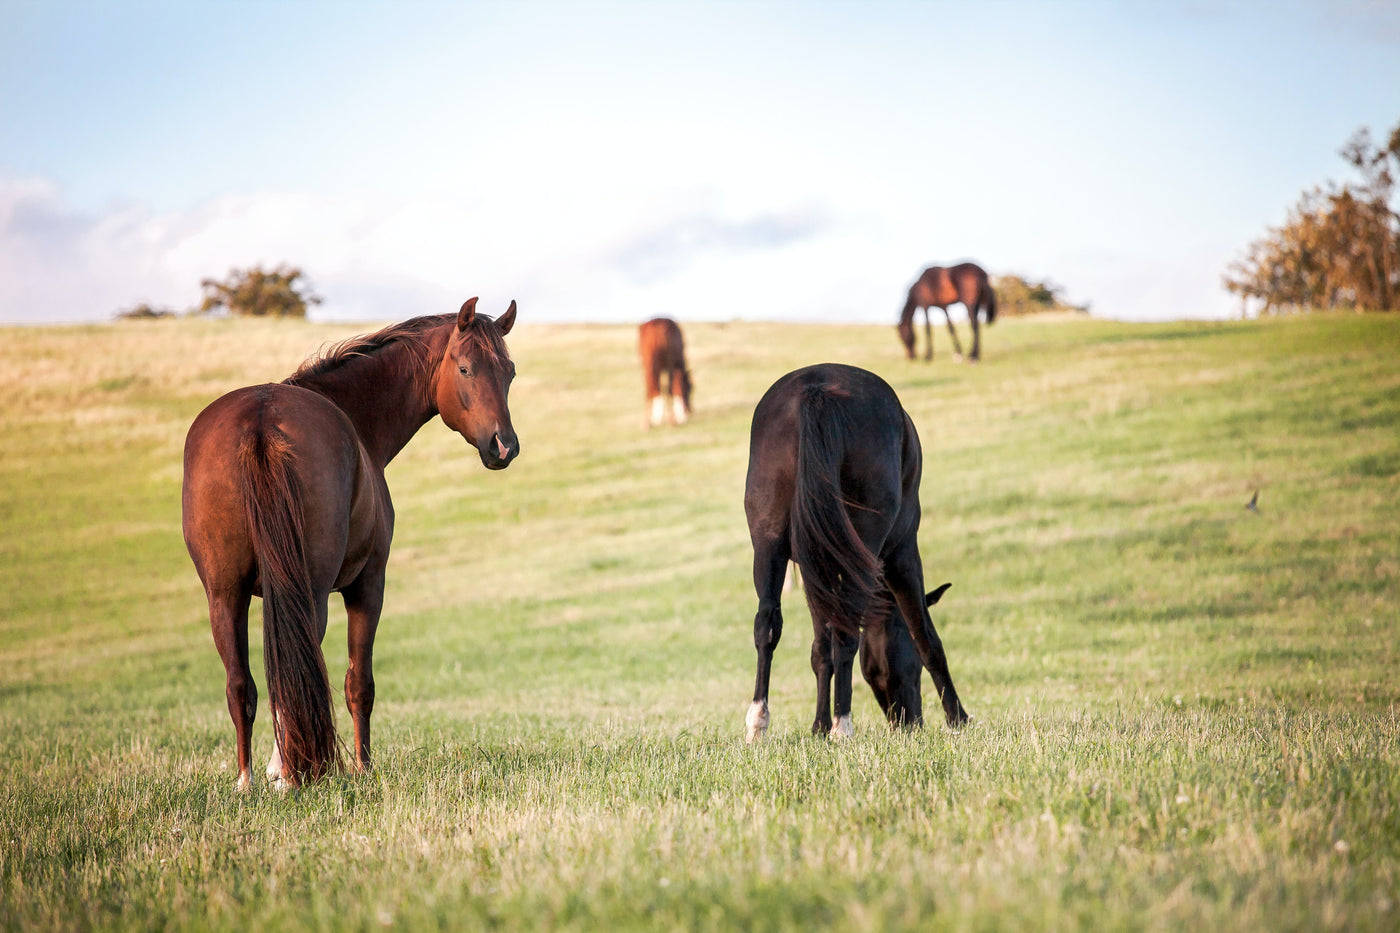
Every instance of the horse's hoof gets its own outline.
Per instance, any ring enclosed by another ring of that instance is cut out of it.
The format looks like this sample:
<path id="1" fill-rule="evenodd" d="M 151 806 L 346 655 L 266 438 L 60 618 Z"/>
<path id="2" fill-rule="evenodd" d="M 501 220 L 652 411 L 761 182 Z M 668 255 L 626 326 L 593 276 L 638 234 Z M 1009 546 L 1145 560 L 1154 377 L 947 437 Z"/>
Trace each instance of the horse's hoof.
<path id="1" fill-rule="evenodd" d="M 236 791 L 240 793 L 245 793 L 250 792 L 253 786 L 251 776 L 248 772 L 241 772 L 238 777 L 236 783 Z"/>
<path id="2" fill-rule="evenodd" d="M 752 744 L 761 740 L 765 737 L 769 724 L 769 712 L 766 702 L 754 701 L 751 705 L 746 715 L 746 743 Z"/>
<path id="3" fill-rule="evenodd" d="M 838 716 L 835 721 L 828 735 L 830 741 L 837 742 L 842 742 L 852 738 L 854 733 L 851 716 Z"/>

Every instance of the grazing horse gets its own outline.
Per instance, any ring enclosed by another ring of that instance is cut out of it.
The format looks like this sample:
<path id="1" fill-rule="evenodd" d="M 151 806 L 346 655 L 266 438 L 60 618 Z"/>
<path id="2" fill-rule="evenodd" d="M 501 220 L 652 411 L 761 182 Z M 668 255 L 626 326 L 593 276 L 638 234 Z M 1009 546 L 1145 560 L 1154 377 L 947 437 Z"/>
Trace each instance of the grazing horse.
<path id="1" fill-rule="evenodd" d="M 744 504 L 754 551 L 754 582 L 759 601 L 754 627 L 757 667 L 754 696 L 745 719 L 750 743 L 764 736 L 769 723 L 768 693 L 772 658 L 782 632 L 781 590 L 788 560 L 798 563 L 815 633 L 810 657 L 819 692 L 812 732 L 842 738 L 851 734 L 852 669 L 864 624 L 900 612 L 923 666 L 932 674 L 949 726 L 959 726 L 969 718 L 957 695 L 942 646 L 926 607 L 917 535 L 921 514 L 918 493 L 923 462 L 916 430 L 892 389 L 874 373 L 842 364 L 822 364 L 797 370 L 780 378 L 759 401 L 753 419 Z M 833 676 L 835 721 L 831 718 Z"/>
<path id="2" fill-rule="evenodd" d="M 960 302 L 966 307 L 973 335 L 973 342 L 970 358 L 974 362 L 980 360 L 979 310 L 985 314 L 987 325 L 994 323 L 997 311 L 996 298 L 985 271 L 974 263 L 967 262 L 947 268 L 937 266 L 926 269 L 911 287 L 898 324 L 898 332 L 909 359 L 915 359 L 914 319 L 917 309 L 924 309 L 927 347 L 925 358 L 928 362 L 933 360 L 933 342 L 929 309 L 936 307 L 943 311 L 957 358 L 962 359 L 962 351 L 947 305 Z"/>
<path id="3" fill-rule="evenodd" d="M 656 318 L 639 325 L 639 349 L 646 388 L 648 412 L 645 423 L 648 428 L 662 424 L 667 416 L 666 396 L 670 397 L 669 415 L 673 423 L 679 425 L 687 422 L 690 411 L 691 379 L 685 362 L 682 332 L 676 322 L 668 318 Z M 667 384 L 664 396 L 660 387 L 664 375 Z"/>
<path id="4" fill-rule="evenodd" d="M 372 648 L 381 610 L 394 518 L 384 467 L 435 414 L 476 448 L 483 464 L 494 471 L 507 467 L 520 452 L 506 400 L 515 369 L 503 340 L 516 319 L 515 303 L 497 320 L 476 313 L 474 297 L 455 314 L 420 317 L 335 345 L 281 383 L 239 388 L 212 402 L 193 422 L 184 448 L 183 531 L 187 547 L 206 592 L 214 640 L 226 670 L 226 697 L 235 728 L 239 789 L 251 787 L 251 732 L 258 700 L 248 661 L 248 613 L 252 595 L 263 598 L 264 663 L 275 739 L 267 776 L 282 790 L 321 776 L 340 764 L 328 677 L 320 645 L 326 631 L 329 593 L 339 591 L 345 600 L 349 657 L 344 694 L 353 723 L 355 766 L 362 771 L 370 767 L 370 719 L 374 698 Z"/>

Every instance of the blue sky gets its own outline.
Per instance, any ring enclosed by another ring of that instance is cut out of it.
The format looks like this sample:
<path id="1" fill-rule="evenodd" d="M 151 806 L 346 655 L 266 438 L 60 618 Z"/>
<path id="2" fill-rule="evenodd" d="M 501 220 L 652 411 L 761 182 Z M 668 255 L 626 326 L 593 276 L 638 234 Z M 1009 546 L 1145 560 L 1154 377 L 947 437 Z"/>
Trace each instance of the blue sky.
<path id="1" fill-rule="evenodd" d="M 1101 315 L 1132 320 L 1227 316 L 1238 306 L 1219 286 L 1223 268 L 1313 185 L 1349 177 L 1336 151 L 1362 125 L 1379 137 L 1400 121 L 1400 3 L 1335 2 L 463 3 L 84 2 L 0 0 L 0 322 L 99 320 L 140 301 L 182 308 L 198 302 L 200 279 L 256 263 L 301 265 L 325 299 L 319 317 L 382 321 L 453 309 L 472 294 L 488 308 L 518 299 L 523 321 L 636 321 L 652 316 L 887 322 L 896 318 L 906 287 L 924 266 L 972 258 L 994 272 L 1049 279 Z"/>

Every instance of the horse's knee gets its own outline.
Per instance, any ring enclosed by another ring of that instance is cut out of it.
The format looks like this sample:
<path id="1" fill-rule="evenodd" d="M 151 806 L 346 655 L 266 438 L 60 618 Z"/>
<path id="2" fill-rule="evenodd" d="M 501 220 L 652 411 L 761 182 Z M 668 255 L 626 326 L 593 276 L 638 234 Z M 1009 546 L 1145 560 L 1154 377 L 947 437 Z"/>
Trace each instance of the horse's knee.
<path id="1" fill-rule="evenodd" d="M 759 651 L 770 650 L 776 647 L 781 637 L 783 626 L 781 603 L 771 600 L 761 600 L 754 622 L 754 645 Z"/>
<path id="2" fill-rule="evenodd" d="M 375 683 L 371 673 L 363 673 L 352 669 L 347 671 L 345 685 L 346 702 L 352 713 L 359 713 L 367 716 L 371 711 L 374 703 L 375 693 Z"/>
<path id="3" fill-rule="evenodd" d="M 231 714 L 242 719 L 244 724 L 250 725 L 255 721 L 259 693 L 251 676 L 241 673 L 230 674 L 226 683 L 226 696 Z"/>

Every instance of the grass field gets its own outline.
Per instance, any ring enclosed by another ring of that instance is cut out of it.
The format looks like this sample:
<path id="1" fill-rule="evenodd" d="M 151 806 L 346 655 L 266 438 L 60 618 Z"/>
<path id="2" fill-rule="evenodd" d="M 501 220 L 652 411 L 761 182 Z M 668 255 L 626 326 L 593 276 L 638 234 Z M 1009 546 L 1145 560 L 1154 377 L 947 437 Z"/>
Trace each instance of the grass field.
<path id="1" fill-rule="evenodd" d="M 530 327 L 528 307 L 510 341 L 519 369 L 511 400 L 523 454 L 508 471 L 489 474 L 459 437 L 431 422 L 388 470 L 399 519 L 377 652 L 376 771 L 330 778 L 297 796 L 233 791 L 233 734 L 200 589 L 180 538 L 179 492 L 183 433 L 202 406 L 233 386 L 282 378 L 319 345 L 363 328 L 279 322 L 182 320 L 3 331 L 0 367 L 0 927 L 7 929 L 455 929 L 944 930 L 1397 929 L 1400 916 L 1400 321 L 1393 316 L 1317 316 L 1255 322 L 1135 325 L 1078 319 L 1008 319 L 988 331 L 983 365 L 934 364 L 904 362 L 891 327 L 689 325 L 697 414 L 687 427 L 645 432 L 633 327 Z M 857 684 L 855 741 L 837 745 L 808 736 L 814 698 L 806 606 L 792 593 L 775 665 L 771 741 L 750 749 L 741 740 L 753 674 L 751 557 L 741 504 L 750 414 L 761 392 L 782 372 L 822 359 L 855 363 L 884 375 L 915 419 L 924 445 L 922 553 L 929 583 L 954 582 L 934 615 L 973 726 L 892 735 L 864 684 Z M 344 621 L 334 597 L 327 653 L 333 686 L 345 674 Z M 264 705 L 254 749 L 264 761 L 271 743 Z"/>

